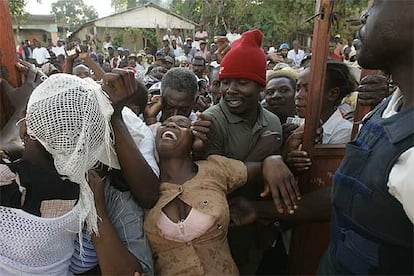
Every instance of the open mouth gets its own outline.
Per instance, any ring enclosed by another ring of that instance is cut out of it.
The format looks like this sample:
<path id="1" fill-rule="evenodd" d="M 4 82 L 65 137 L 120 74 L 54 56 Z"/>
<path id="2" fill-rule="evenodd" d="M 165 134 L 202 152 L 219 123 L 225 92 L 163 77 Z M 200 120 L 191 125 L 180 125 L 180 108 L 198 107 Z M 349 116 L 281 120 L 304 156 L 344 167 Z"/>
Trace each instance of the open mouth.
<path id="1" fill-rule="evenodd" d="M 227 104 L 231 107 L 239 107 L 242 103 L 242 101 L 237 99 L 229 99 L 231 100 L 226 100 Z"/>
<path id="2" fill-rule="evenodd" d="M 168 130 L 166 131 L 162 134 L 161 138 L 167 140 L 177 141 L 177 138 L 176 134 L 171 131 Z"/>

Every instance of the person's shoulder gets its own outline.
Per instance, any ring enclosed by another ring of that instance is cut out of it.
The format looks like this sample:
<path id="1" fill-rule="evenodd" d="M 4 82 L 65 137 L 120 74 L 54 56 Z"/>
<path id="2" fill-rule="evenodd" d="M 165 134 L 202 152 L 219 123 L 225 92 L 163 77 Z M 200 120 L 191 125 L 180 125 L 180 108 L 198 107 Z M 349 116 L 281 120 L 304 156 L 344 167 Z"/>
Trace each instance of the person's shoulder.
<path id="1" fill-rule="evenodd" d="M 216 116 L 220 116 L 224 117 L 224 114 L 221 108 L 220 108 L 219 104 L 215 104 L 217 105 L 214 105 L 210 107 L 206 110 L 202 113 L 204 113 L 211 116 L 216 117 Z"/>
<path id="2" fill-rule="evenodd" d="M 261 110 L 264 112 L 262 112 L 264 119 L 268 124 L 271 129 L 280 131 L 282 127 L 281 122 L 278 116 L 264 108 Z"/>
<path id="3" fill-rule="evenodd" d="M 268 110 L 264 108 L 262 110 L 263 115 L 267 120 L 272 122 L 276 122 L 280 123 L 280 120 L 278 116 Z"/>

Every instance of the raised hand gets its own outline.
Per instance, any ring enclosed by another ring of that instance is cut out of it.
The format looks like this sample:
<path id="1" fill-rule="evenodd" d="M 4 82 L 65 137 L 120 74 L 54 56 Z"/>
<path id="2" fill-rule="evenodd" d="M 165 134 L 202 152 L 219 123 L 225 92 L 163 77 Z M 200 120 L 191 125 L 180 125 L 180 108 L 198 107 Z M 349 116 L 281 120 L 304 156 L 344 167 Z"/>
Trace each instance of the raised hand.
<path id="1" fill-rule="evenodd" d="M 217 48 L 217 49 L 215 53 L 217 56 L 218 63 L 220 63 L 223 58 L 228 51 L 230 51 L 231 47 L 230 43 L 226 36 L 215 36 L 214 39 L 215 44 L 216 42 Z"/>
<path id="2" fill-rule="evenodd" d="M 136 82 L 133 71 L 118 69 L 113 69 L 111 73 L 106 73 L 103 77 L 102 88 L 108 95 L 111 101 L 112 105 L 114 109 L 114 114 L 117 113 L 119 114 L 122 109 L 128 102 L 135 92 L 136 86 Z"/>
<path id="3" fill-rule="evenodd" d="M 162 104 L 161 97 L 160 95 L 154 95 L 149 99 L 148 103 L 145 108 L 144 113 L 144 118 L 155 118 L 162 108 Z"/>

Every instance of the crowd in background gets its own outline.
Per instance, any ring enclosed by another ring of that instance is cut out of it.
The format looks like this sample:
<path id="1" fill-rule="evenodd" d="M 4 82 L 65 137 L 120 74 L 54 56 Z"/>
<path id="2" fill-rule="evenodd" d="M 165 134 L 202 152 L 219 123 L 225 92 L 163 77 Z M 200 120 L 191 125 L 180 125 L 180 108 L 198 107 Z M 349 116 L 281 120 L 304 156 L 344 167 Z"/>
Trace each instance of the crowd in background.
<path id="1" fill-rule="evenodd" d="M 254 275 L 286 275 L 292 224 L 307 222 L 331 222 L 331 237 L 327 251 L 320 260 L 319 273 L 323 275 L 412 274 L 414 209 L 411 199 L 414 152 L 412 59 L 413 33 L 405 31 L 413 24 L 412 2 L 376 0 L 365 15 L 358 39 L 333 36 L 329 44 L 324 90 L 317 91 L 322 103 L 315 144 L 347 144 L 344 160 L 332 178 L 333 184 L 303 194 L 296 179 L 312 169 L 312 158 L 302 148 L 309 99 L 312 53 L 306 53 L 297 40 L 263 48 L 263 33 L 256 29 L 237 34 L 210 37 L 201 24 L 194 36 L 183 39 L 169 29 L 159 49 L 145 48 L 135 53 L 124 47 L 114 47 L 109 33 L 98 50 L 93 41 L 74 38 L 43 47 L 39 41 L 23 42 L 16 49 L 21 60 L 18 67 L 26 76 L 26 84 L 14 89 L 1 81 L 1 90 L 9 97 L 14 112 L 1 132 L 0 193 L 0 274 L 11 275 L 20 273 L 57 275 L 91 273 L 126 275 Z M 362 120 L 359 135 L 351 141 L 354 118 L 357 92 L 359 103 L 371 107 L 372 111 Z M 360 81 L 362 66 L 376 72 Z M 388 45 L 399 47 L 395 59 L 388 56 Z"/>

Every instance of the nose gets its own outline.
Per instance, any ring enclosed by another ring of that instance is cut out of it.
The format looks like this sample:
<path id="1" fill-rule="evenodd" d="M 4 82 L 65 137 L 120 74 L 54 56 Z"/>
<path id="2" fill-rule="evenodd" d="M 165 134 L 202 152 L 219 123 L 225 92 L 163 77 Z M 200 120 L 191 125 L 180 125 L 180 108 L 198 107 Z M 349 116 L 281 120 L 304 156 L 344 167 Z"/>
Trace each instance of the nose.
<path id="1" fill-rule="evenodd" d="M 274 91 L 271 95 L 272 100 L 273 99 L 277 99 L 278 100 L 282 99 L 282 96 L 278 90 Z"/>
<path id="2" fill-rule="evenodd" d="M 295 96 L 295 100 L 297 100 L 304 99 L 306 94 L 302 89 L 300 89 L 296 91 Z"/>
<path id="3" fill-rule="evenodd" d="M 227 86 L 226 93 L 229 94 L 233 95 L 238 94 L 238 92 L 236 86 L 236 82 L 234 81 L 230 81 L 228 85 Z"/>

